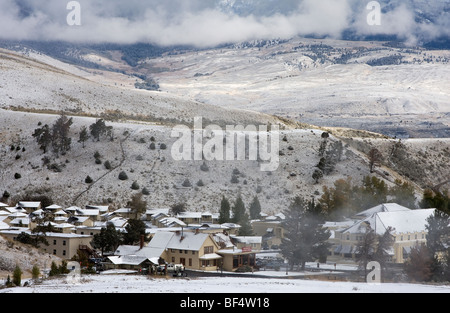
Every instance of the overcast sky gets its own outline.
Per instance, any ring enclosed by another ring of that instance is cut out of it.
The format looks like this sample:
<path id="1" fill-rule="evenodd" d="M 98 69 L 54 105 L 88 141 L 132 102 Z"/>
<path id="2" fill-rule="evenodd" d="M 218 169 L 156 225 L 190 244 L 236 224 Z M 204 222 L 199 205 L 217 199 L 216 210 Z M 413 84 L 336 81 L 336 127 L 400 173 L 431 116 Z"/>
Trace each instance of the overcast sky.
<path id="1" fill-rule="evenodd" d="M 376 34 L 381 33 L 396 34 L 415 44 L 417 32 L 429 38 L 441 35 L 450 29 L 450 14 L 442 15 L 436 24 L 416 23 L 413 11 L 406 5 L 396 6 L 382 17 L 382 26 L 368 26 L 367 21 L 367 11 L 366 6 L 369 0 L 279 0 L 279 11 L 275 0 L 263 0 L 276 9 L 266 14 L 250 14 L 241 15 L 221 10 L 217 6 L 217 0 L 79 0 L 81 7 L 81 26 L 69 26 L 66 21 L 69 12 L 66 7 L 69 0 L 0 0 L 0 38 L 19 40 L 64 40 L 74 42 L 102 42 L 125 43 L 147 42 L 165 45 L 184 44 L 202 47 L 233 42 L 240 42 L 255 39 L 291 38 L 296 35 L 315 34 L 338 38 L 344 29 L 352 29 L 361 34 Z"/>

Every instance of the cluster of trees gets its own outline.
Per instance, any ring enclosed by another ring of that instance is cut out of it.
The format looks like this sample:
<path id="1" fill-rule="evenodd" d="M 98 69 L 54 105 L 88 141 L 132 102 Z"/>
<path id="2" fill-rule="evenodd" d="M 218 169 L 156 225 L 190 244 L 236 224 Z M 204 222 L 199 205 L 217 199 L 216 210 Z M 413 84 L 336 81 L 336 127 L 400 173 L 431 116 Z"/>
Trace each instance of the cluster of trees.
<path id="1" fill-rule="evenodd" d="M 422 200 L 420 204 L 421 208 L 435 208 L 450 215 L 450 196 L 449 192 L 434 191 L 430 189 L 426 189 L 424 192 Z"/>
<path id="2" fill-rule="evenodd" d="M 39 127 L 34 131 L 33 136 L 45 155 L 50 147 L 56 156 L 60 154 L 65 155 L 71 148 L 72 140 L 70 136 L 69 137 L 71 127 L 73 123 L 73 118 L 68 118 L 65 112 L 61 112 L 59 117 L 51 127 L 47 124 L 41 127 Z M 89 127 L 89 133 L 86 126 L 83 126 L 80 131 L 78 142 L 82 143 L 85 148 L 85 142 L 91 137 L 95 140 L 100 141 L 101 136 L 107 137 L 113 140 L 113 130 L 112 126 L 106 126 L 104 119 L 99 119 Z"/>
<path id="3" fill-rule="evenodd" d="M 58 156 L 60 152 L 63 155 L 67 153 L 70 150 L 72 141 L 69 136 L 70 128 L 73 123 L 73 119 L 66 116 L 64 112 L 62 112 L 59 117 L 54 124 L 50 126 L 46 124 L 39 128 L 35 129 L 33 135 L 44 154 L 46 154 L 50 146 L 53 152 Z"/>
<path id="4" fill-rule="evenodd" d="M 250 205 L 248 214 L 243 200 L 240 194 L 235 201 L 232 208 L 228 199 L 224 195 L 221 201 L 221 205 L 219 213 L 219 223 L 230 223 L 228 222 L 239 224 L 241 227 L 239 231 L 239 236 L 249 236 L 253 234 L 253 231 L 249 220 L 258 219 L 261 217 L 261 205 L 257 196 L 254 197 Z"/>
<path id="5" fill-rule="evenodd" d="M 390 188 L 384 181 L 374 176 L 365 176 L 361 184 L 353 184 L 351 178 L 338 180 L 334 183 L 334 187 L 323 186 L 323 196 L 318 200 L 321 209 L 328 218 L 336 220 L 370 208 L 382 203 L 390 202 L 394 202 L 412 209 L 416 208 L 416 199 L 413 186 L 408 183 L 397 180 L 395 186 Z"/>
<path id="6" fill-rule="evenodd" d="M 428 219 L 428 223 L 426 227 L 428 232 L 426 244 L 422 244 L 418 245 L 411 250 L 409 261 L 405 264 L 405 272 L 412 280 L 422 282 L 428 282 L 432 281 L 439 282 L 450 282 L 450 215 L 438 210 L 437 210 L 435 214 Z"/>

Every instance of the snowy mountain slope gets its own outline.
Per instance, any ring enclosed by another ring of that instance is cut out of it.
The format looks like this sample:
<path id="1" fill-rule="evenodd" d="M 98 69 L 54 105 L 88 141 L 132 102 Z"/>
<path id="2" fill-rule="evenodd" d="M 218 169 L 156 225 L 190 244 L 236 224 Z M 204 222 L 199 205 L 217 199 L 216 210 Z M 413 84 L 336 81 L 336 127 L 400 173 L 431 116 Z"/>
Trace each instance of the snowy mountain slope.
<path id="1" fill-rule="evenodd" d="M 388 154 L 397 140 L 359 138 L 368 134 L 363 132 L 332 129 L 333 133 L 343 137 L 332 137 L 329 143 L 343 140 L 344 151 L 342 159 L 331 174 L 316 184 L 311 175 L 320 160 L 318 151 L 323 130 L 304 128 L 293 129 L 294 123 L 288 123 L 280 136 L 280 140 L 279 167 L 275 172 L 262 172 L 258 161 L 206 161 L 208 170 L 201 169 L 203 161 L 176 161 L 170 150 L 176 139 L 171 136 L 173 124 L 182 121 L 190 125 L 193 116 L 204 116 L 204 127 L 211 121 L 235 124 L 253 122 L 257 125 L 281 122 L 277 118 L 248 111 L 222 109 L 163 93 L 142 92 L 96 83 L 51 66 L 3 51 L 0 55 L 0 66 L 2 73 L 0 77 L 1 110 L 0 119 L 0 192 L 8 191 L 16 201 L 30 196 L 47 195 L 56 203 L 65 206 L 93 204 L 110 204 L 117 208 L 125 206 L 135 191 L 131 189 L 133 182 L 137 182 L 141 191 L 145 186 L 150 193 L 145 199 L 150 207 L 167 207 L 183 201 L 191 211 L 217 211 L 220 205 L 221 196 L 226 195 L 232 202 L 240 193 L 248 205 L 256 194 L 263 204 L 263 212 L 274 213 L 284 210 L 296 195 L 321 197 L 322 186 L 332 186 L 337 179 L 351 177 L 355 183 L 370 174 L 366 154 L 372 145 L 378 147 Z M 405 167 L 393 170 L 388 167 L 380 169 L 381 177 L 392 185 L 396 178 L 408 181 L 406 174 L 416 183 L 418 196 L 422 192 L 421 187 L 443 183 L 448 174 L 449 140 L 404 141 L 411 156 L 407 168 L 424 167 L 423 171 L 405 171 Z M 71 128 L 72 148 L 67 154 L 56 156 L 52 153 L 43 154 L 32 135 L 38 125 L 53 125 L 60 110 L 66 110 L 68 115 L 74 115 L 74 123 Z M 105 114 L 116 122 L 106 122 L 114 129 L 114 141 L 103 139 L 99 142 L 88 140 L 84 148 L 78 140 L 82 126 L 90 127 L 100 115 Z M 129 179 L 122 181 L 117 178 L 123 170 Z M 155 140 L 155 150 L 149 147 L 153 136 Z M 94 158 L 97 151 L 100 155 L 100 165 Z M 107 160 L 113 165 L 108 169 L 104 165 Z M 93 179 L 91 184 L 85 182 L 88 175 Z M 191 186 L 182 186 L 187 179 Z M 424 157 L 414 157 L 419 153 Z M 164 143 L 168 149 L 161 148 Z"/>
<path id="2" fill-rule="evenodd" d="M 428 51 L 421 49 L 392 48 L 376 42 L 354 42 L 325 39 L 321 40 L 299 38 L 277 43 L 257 42 L 172 56 L 150 59 L 141 65 L 140 70 L 144 72 L 149 68 L 168 68 L 163 72 L 152 74 L 158 79 L 162 90 L 188 98 L 224 107 L 247 109 L 287 117 L 317 125 L 349 127 L 380 132 L 393 137 L 446 137 L 450 136 L 449 128 L 450 96 L 448 87 L 450 83 L 450 53 L 446 51 Z"/>
<path id="3" fill-rule="evenodd" d="M 221 124 L 232 123 L 279 123 L 280 121 L 273 117 L 257 113 L 235 110 L 222 109 L 164 93 L 137 90 L 128 88 L 120 88 L 91 81 L 85 71 L 79 71 L 75 75 L 54 66 L 61 66 L 60 62 L 54 61 L 52 65 L 39 61 L 34 60 L 6 50 L 0 50 L 0 66 L 2 71 L 0 78 L 0 108 L 14 108 L 29 109 L 33 111 L 54 112 L 64 110 L 71 113 L 92 116 L 113 115 L 117 118 L 134 116 L 136 118 L 156 122 L 165 121 L 175 123 L 182 123 L 192 122 L 194 117 L 201 116 L 205 119 Z M 75 67 L 70 67 L 75 71 Z"/>

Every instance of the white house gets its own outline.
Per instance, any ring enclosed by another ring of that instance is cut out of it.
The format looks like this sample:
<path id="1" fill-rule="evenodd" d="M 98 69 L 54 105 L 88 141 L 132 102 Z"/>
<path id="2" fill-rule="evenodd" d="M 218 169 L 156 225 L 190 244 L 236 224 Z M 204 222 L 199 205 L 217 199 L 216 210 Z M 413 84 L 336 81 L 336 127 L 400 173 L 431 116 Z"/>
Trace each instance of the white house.
<path id="1" fill-rule="evenodd" d="M 427 223 L 427 219 L 435 213 L 435 209 L 425 209 L 415 210 L 405 209 L 395 206 L 388 206 L 390 209 L 386 210 L 386 206 L 382 207 L 379 206 L 364 212 L 367 217 L 354 223 L 352 226 L 340 231 L 336 231 L 335 236 L 333 240 L 332 255 L 338 255 L 342 257 L 353 258 L 357 252 L 358 243 L 362 241 L 369 228 L 371 229 L 378 235 L 383 235 L 390 226 L 393 229 L 392 234 L 394 238 L 394 244 L 391 252 L 392 262 L 397 263 L 402 263 L 408 258 L 411 248 L 420 243 L 425 243 L 427 232 L 426 227 Z"/>

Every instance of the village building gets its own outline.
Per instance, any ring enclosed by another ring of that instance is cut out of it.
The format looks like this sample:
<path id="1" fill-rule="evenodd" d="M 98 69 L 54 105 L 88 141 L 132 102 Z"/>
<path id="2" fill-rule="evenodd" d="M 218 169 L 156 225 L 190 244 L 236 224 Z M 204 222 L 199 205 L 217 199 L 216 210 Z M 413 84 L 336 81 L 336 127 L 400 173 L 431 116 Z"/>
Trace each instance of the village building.
<path id="1" fill-rule="evenodd" d="M 284 214 L 280 213 L 275 215 L 263 217 L 263 219 L 257 220 L 252 221 L 251 226 L 252 224 L 253 231 L 256 236 L 260 236 L 263 238 L 262 247 L 265 249 L 270 249 L 279 247 L 284 237 L 284 229 L 282 224 L 285 219 Z"/>
<path id="2" fill-rule="evenodd" d="M 40 247 L 46 252 L 54 255 L 66 260 L 70 260 L 74 256 L 76 256 L 78 250 L 86 250 L 91 251 L 92 249 L 90 243 L 94 237 L 90 236 L 73 234 L 74 233 L 45 233 L 45 239 L 48 241 L 49 245 L 40 245 Z M 11 240 L 17 240 L 17 236 L 22 233 L 26 233 L 31 235 L 31 231 L 28 229 L 21 229 L 11 229 L 0 231 L 0 234 L 7 238 Z"/>
<path id="3" fill-rule="evenodd" d="M 354 259 L 357 253 L 358 244 L 363 241 L 363 239 L 368 230 L 372 230 L 378 235 L 383 235 L 391 226 L 394 243 L 390 253 L 390 261 L 394 263 L 403 263 L 408 259 L 411 249 L 415 246 L 422 243 L 426 243 L 427 229 L 426 231 L 427 219 L 435 213 L 435 209 L 427 209 L 411 210 L 402 206 L 388 204 L 378 206 L 358 214 L 358 219 L 352 225 L 339 230 L 335 230 L 330 249 L 330 255 L 342 259 Z"/>

